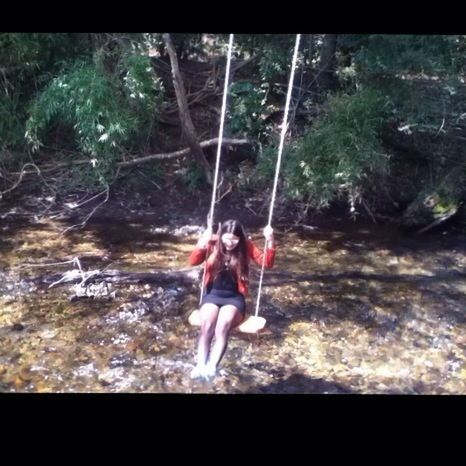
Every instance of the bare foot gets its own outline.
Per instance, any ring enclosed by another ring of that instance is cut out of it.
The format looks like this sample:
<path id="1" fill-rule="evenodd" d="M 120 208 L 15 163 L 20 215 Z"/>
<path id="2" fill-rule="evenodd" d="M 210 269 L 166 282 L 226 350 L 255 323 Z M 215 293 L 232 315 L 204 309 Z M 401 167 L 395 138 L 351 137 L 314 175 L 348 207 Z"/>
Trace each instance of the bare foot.
<path id="1" fill-rule="evenodd" d="M 202 366 L 196 365 L 191 372 L 190 377 L 192 379 L 204 377 L 205 366 Z"/>
<path id="2" fill-rule="evenodd" d="M 215 377 L 216 373 L 216 366 L 209 364 L 207 364 L 204 368 L 204 369 L 203 373 L 206 378 L 211 378 Z"/>

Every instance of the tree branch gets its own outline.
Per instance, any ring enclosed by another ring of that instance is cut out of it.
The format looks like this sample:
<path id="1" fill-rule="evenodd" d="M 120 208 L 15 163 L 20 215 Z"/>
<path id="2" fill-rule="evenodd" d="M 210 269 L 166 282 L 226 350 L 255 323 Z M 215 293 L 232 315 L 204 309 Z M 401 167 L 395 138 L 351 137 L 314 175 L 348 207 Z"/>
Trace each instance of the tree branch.
<path id="1" fill-rule="evenodd" d="M 188 148 L 185 148 L 174 152 L 154 154 L 124 162 L 119 162 L 118 166 L 123 168 L 124 167 L 132 166 L 149 161 L 153 160 L 157 160 L 175 158 L 180 157 L 184 155 L 188 155 L 192 149 Z M 251 144 L 252 141 L 245 139 L 223 139 L 222 144 L 228 145 L 232 145 Z M 212 139 L 200 142 L 200 146 L 204 148 L 216 145 L 218 144 L 218 138 L 214 138 Z"/>

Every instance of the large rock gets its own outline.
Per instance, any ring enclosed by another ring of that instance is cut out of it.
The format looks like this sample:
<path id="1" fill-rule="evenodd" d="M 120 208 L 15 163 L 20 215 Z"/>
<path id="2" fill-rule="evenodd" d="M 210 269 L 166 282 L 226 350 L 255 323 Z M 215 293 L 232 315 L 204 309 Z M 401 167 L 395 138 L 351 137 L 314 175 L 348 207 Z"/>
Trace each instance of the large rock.
<path id="1" fill-rule="evenodd" d="M 457 213 L 460 206 L 460 202 L 452 196 L 442 195 L 437 192 L 429 192 L 423 191 L 417 197 L 406 209 L 402 216 L 401 225 L 408 229 L 416 229 L 420 233 L 427 231 L 444 222 L 452 217 Z"/>

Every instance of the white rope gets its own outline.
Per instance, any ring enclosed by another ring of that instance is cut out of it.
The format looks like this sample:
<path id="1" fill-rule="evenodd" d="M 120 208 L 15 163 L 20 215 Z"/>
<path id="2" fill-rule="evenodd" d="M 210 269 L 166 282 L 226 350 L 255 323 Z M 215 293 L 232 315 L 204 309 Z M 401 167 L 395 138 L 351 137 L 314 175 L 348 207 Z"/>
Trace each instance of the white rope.
<path id="1" fill-rule="evenodd" d="M 228 49 L 227 66 L 226 66 L 224 86 L 219 133 L 217 150 L 215 171 L 213 185 L 213 190 L 210 210 L 206 228 L 211 229 L 213 225 L 214 213 L 214 209 L 216 198 L 217 186 L 221 152 L 225 117 L 226 111 L 226 104 L 229 82 L 233 40 L 233 34 L 230 34 Z M 207 257 L 207 251 L 202 281 L 200 299 L 200 303 L 202 300 L 204 289 L 204 283 L 206 271 Z"/>
<path id="2" fill-rule="evenodd" d="M 284 113 L 279 147 L 274 182 L 267 226 L 271 226 L 273 211 L 275 200 L 281 161 L 284 143 L 284 140 L 288 124 L 287 122 L 293 84 L 300 39 L 300 34 L 297 34 L 296 39 L 294 52 L 287 94 L 285 109 Z M 255 313 L 255 316 L 258 316 L 262 285 L 265 266 L 267 240 L 266 238 L 264 245 L 262 263 Z"/>
<path id="3" fill-rule="evenodd" d="M 223 133 L 226 110 L 226 103 L 229 83 L 230 69 L 232 51 L 233 39 L 233 34 L 230 34 L 228 50 L 227 67 L 226 67 L 222 105 L 219 133 L 217 150 L 216 163 L 214 179 L 213 184 L 213 190 L 210 210 L 208 222 L 208 227 L 212 228 L 214 216 L 214 208 L 216 197 L 217 186 L 221 152 L 222 145 Z"/>

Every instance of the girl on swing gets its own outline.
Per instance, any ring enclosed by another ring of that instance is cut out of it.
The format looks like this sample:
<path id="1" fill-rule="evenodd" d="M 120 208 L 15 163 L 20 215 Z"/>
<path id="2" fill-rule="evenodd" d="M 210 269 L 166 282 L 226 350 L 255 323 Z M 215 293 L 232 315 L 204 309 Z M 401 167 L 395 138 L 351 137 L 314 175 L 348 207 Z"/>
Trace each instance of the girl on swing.
<path id="1" fill-rule="evenodd" d="M 262 267 L 263 252 L 247 237 L 241 224 L 235 220 L 228 220 L 219 226 L 217 235 L 213 235 L 212 229 L 207 229 L 203 234 L 189 257 L 189 265 L 197 265 L 207 260 L 204 282 L 204 293 L 201 304 L 200 313 L 201 324 L 198 345 L 197 364 L 191 374 L 192 378 L 203 377 L 207 378 L 215 375 L 217 367 L 225 352 L 230 331 L 242 323 L 245 317 L 246 309 L 245 299 L 248 295 L 249 283 L 249 263 L 251 259 Z M 275 256 L 275 250 L 273 230 L 272 226 L 266 226 L 263 232 L 266 239 L 265 256 L 265 268 L 273 267 Z M 215 336 L 215 340 L 211 349 L 211 344 Z"/>

